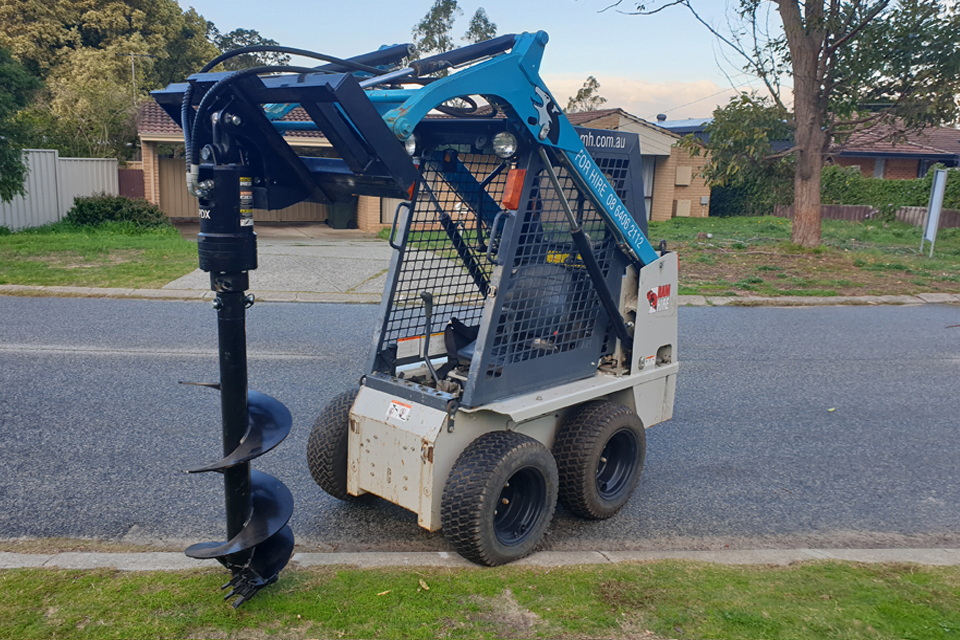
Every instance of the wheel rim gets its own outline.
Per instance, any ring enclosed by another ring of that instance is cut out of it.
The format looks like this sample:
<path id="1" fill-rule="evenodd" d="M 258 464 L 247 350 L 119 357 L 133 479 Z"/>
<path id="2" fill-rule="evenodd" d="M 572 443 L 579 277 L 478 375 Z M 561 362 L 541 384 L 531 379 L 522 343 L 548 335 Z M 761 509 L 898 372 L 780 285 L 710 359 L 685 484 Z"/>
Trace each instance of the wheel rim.
<path id="1" fill-rule="evenodd" d="M 515 546 L 524 542 L 535 528 L 545 510 L 547 493 L 545 479 L 540 471 L 530 466 L 516 472 L 507 482 L 501 490 L 494 513 L 494 531 L 499 542 L 506 546 Z"/>
<path id="2" fill-rule="evenodd" d="M 638 442 L 635 434 L 630 429 L 621 429 L 608 440 L 600 456 L 596 479 L 598 493 L 603 500 L 613 500 L 620 496 L 628 487 L 637 464 Z"/>

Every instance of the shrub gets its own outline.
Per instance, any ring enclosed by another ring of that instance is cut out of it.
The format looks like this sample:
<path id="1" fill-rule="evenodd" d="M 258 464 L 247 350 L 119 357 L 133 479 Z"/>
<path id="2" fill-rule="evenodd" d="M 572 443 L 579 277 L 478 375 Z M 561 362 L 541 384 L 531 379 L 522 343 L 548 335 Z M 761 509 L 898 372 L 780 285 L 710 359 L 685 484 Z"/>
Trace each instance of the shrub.
<path id="1" fill-rule="evenodd" d="M 0 225 L 0 236 L 5 236 L 10 235 L 13 233 L 12 232 L 8 227 Z"/>
<path id="2" fill-rule="evenodd" d="M 105 222 L 128 222 L 144 227 L 157 227 L 169 225 L 169 220 L 158 207 L 144 200 L 133 200 L 125 197 L 102 194 L 96 194 L 88 197 L 78 197 L 74 199 L 74 205 L 67 214 L 65 220 L 76 225 L 99 225 Z"/>
<path id="3" fill-rule="evenodd" d="M 899 180 L 865 177 L 856 168 L 846 168 L 833 165 L 824 167 L 821 184 L 821 202 L 827 204 L 868 205 L 879 209 L 881 220 L 892 220 L 896 211 L 903 206 L 927 207 L 932 186 L 933 173 L 932 169 L 924 178 Z M 960 170 L 949 169 L 946 190 L 943 204 L 944 208 L 952 209 L 960 207 Z"/>

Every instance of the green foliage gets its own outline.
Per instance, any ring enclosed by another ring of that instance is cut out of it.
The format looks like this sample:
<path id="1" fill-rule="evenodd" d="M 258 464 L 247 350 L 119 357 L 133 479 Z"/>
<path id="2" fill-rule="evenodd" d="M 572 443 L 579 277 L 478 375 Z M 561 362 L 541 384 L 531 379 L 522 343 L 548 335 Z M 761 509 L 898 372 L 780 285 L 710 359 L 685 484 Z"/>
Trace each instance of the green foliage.
<path id="1" fill-rule="evenodd" d="M 457 0 L 435 0 L 429 11 L 414 28 L 412 33 L 417 50 L 415 56 L 419 58 L 449 51 L 454 48 L 454 40 L 450 34 L 457 17 L 463 13 L 459 7 Z"/>
<path id="2" fill-rule="evenodd" d="M 497 25 L 490 21 L 484 8 L 480 6 L 472 17 L 469 23 L 468 28 L 462 39 L 469 44 L 476 44 L 494 38 L 497 33 Z"/>
<path id="3" fill-rule="evenodd" d="M 0 46 L 5 46 L 32 73 L 44 79 L 46 86 L 29 108 L 18 114 L 17 122 L 32 130 L 30 145 L 57 149 L 67 155 L 127 159 L 136 151 L 136 110 L 148 91 L 186 77 L 218 53 L 216 47 L 206 39 L 207 22 L 192 9 L 183 12 L 175 0 L 116 0 L 108 3 L 83 0 L 0 0 Z"/>
<path id="4" fill-rule="evenodd" d="M 107 222 L 125 222 L 141 227 L 153 227 L 170 226 L 170 222 L 158 207 L 144 200 L 133 200 L 125 197 L 101 194 L 88 197 L 76 197 L 73 205 L 65 218 L 68 223 L 80 226 L 87 225 L 97 226 Z"/>
<path id="5" fill-rule="evenodd" d="M 9 639 L 77 637 L 87 638 L 272 637 L 423 638 L 573 637 L 584 638 L 635 637 L 738 639 L 781 638 L 795 640 L 899 638 L 950 639 L 960 627 L 957 605 L 957 567 L 805 561 L 787 566 L 731 566 L 670 560 L 645 563 L 543 568 L 510 566 L 484 570 L 436 568 L 352 569 L 348 567 L 284 570 L 277 583 L 235 611 L 213 595 L 225 575 L 219 570 L 172 572 L 79 571 L 48 569 L 7 570 L 0 573 L 5 596 L 0 602 L 0 634 Z"/>
<path id="6" fill-rule="evenodd" d="M 183 12 L 175 0 L 116 0 L 109 2 L 93 2 L 89 0 L 0 0 L 0 45 L 9 47 L 15 57 L 36 74 L 44 78 L 55 69 L 71 59 L 76 52 L 87 50 L 109 51 L 111 55 L 132 53 L 155 56 L 138 60 L 139 86 L 146 90 L 163 86 L 196 71 L 202 63 L 216 55 L 216 49 L 206 38 L 206 22 L 193 10 Z M 130 60 L 126 58 L 127 81 L 130 82 Z"/>
<path id="7" fill-rule="evenodd" d="M 22 152 L 27 132 L 22 124 L 15 117 L 17 111 L 26 106 L 33 94 L 40 86 L 39 80 L 28 73 L 24 67 L 12 58 L 8 50 L 0 48 L 0 201 L 6 202 L 16 196 L 24 193 L 23 186 L 27 171 Z"/>
<path id="8" fill-rule="evenodd" d="M 7 236 L 12 234 L 12 232 L 8 227 L 0 225 L 0 236 Z"/>
<path id="9" fill-rule="evenodd" d="M 774 142 L 789 148 L 792 131 L 789 124 L 790 114 L 772 100 L 753 94 L 743 93 L 731 99 L 727 105 L 714 111 L 713 120 L 706 128 L 710 140 L 704 143 L 690 135 L 683 139 L 679 145 L 697 157 L 705 150 L 709 152 L 709 157 L 702 169 L 702 175 L 714 190 L 711 200 L 711 215 L 766 215 L 772 213 L 773 205 L 791 202 L 793 195 L 793 159 L 775 153 Z"/>
<path id="10" fill-rule="evenodd" d="M 879 178 L 865 177 L 855 168 L 846 168 L 833 165 L 823 169 L 821 184 L 821 203 L 828 204 L 867 205 L 880 210 L 881 218 L 888 221 L 893 219 L 895 213 L 899 208 L 908 206 L 927 207 L 932 187 L 933 173 L 932 169 L 924 178 L 909 180 L 891 180 Z M 949 209 L 960 209 L 960 169 L 949 169 L 943 206 Z"/>
<path id="11" fill-rule="evenodd" d="M 221 34 L 211 22 L 209 28 L 208 36 L 222 53 L 249 46 L 261 45 L 266 46 L 276 46 L 280 44 L 276 41 L 262 37 L 256 30 L 250 30 L 239 28 L 226 34 Z M 290 56 L 279 52 L 258 52 L 238 55 L 225 61 L 222 65 L 225 70 L 232 71 L 263 66 L 288 65 L 290 61 Z"/>
<path id="12" fill-rule="evenodd" d="M 597 110 L 608 101 L 599 94 L 600 84 L 596 78 L 591 75 L 586 80 L 582 87 L 575 96 L 569 98 L 565 109 L 565 113 L 575 113 L 593 111 Z"/>

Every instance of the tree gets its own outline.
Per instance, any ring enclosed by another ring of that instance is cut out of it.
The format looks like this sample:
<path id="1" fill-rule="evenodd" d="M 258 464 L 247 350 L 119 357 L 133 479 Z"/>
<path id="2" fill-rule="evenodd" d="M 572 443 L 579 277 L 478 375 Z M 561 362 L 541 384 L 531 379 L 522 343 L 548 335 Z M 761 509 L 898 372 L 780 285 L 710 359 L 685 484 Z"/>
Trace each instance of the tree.
<path id="1" fill-rule="evenodd" d="M 955 97 L 960 93 L 960 16 L 954 3 L 937 0 L 803 0 L 739 0 L 727 33 L 722 33 L 699 16 L 690 0 L 664 0 L 660 6 L 638 4 L 633 14 L 648 15 L 676 5 L 683 6 L 742 60 L 745 68 L 761 79 L 775 104 L 790 115 L 788 122 L 793 129 L 794 187 L 794 219 L 791 238 L 794 243 L 811 248 L 820 243 L 820 183 L 823 164 L 835 143 L 842 143 L 852 134 L 884 125 L 887 139 L 895 141 L 908 130 L 955 121 L 960 111 Z M 793 82 L 792 110 L 781 93 L 780 79 L 786 74 Z"/>
<path id="2" fill-rule="evenodd" d="M 39 80 L 28 72 L 22 65 L 12 58 L 8 50 L 0 48 L 0 201 L 7 202 L 17 195 L 24 194 L 23 186 L 27 173 L 27 168 L 23 160 L 22 143 L 24 136 L 23 126 L 15 118 L 16 113 L 27 105 L 32 95 L 40 86 Z"/>
<path id="3" fill-rule="evenodd" d="M 27 69 L 45 80 L 45 89 L 36 93 L 33 103 L 17 115 L 16 122 L 29 126 L 33 145 L 59 149 L 69 155 L 128 158 L 135 150 L 137 107 L 150 90 L 186 78 L 219 52 L 206 38 L 207 22 L 193 9 L 183 12 L 175 0 L 113 0 L 107 3 L 88 0 L 0 0 L 0 46 L 8 46 L 13 54 Z"/>
<path id="4" fill-rule="evenodd" d="M 278 46 L 278 42 L 271 39 L 263 38 L 257 31 L 238 28 L 226 34 L 221 34 L 212 23 L 208 23 L 209 28 L 207 37 L 214 43 L 221 53 L 223 53 L 244 47 L 260 45 L 269 46 Z M 222 64 L 225 70 L 231 71 L 263 66 L 286 65 L 290 63 L 290 56 L 279 52 L 258 52 L 241 54 L 227 60 Z"/>
<path id="5" fill-rule="evenodd" d="M 469 44 L 476 44 L 494 38 L 497 33 L 497 25 L 490 21 L 484 8 L 480 7 L 473 15 L 468 25 L 468 28 L 462 39 Z"/>
<path id="6" fill-rule="evenodd" d="M 454 48 L 454 40 L 450 34 L 456 19 L 462 12 L 458 5 L 457 0 L 436 0 L 428 12 L 413 29 L 413 37 L 416 50 L 414 56 L 418 58 L 450 51 Z"/>
<path id="7" fill-rule="evenodd" d="M 143 69 L 138 69 L 138 86 L 142 85 L 145 91 L 181 79 L 194 72 L 207 60 L 217 55 L 217 49 L 205 39 L 206 22 L 192 9 L 184 13 L 175 0 L 114 0 L 110 2 L 95 2 L 91 0 L 0 0 L 0 46 L 8 47 L 15 58 L 25 65 L 29 71 L 44 78 L 79 51 L 92 49 L 124 54 L 132 53 L 153 56 L 141 59 Z"/>
<path id="8" fill-rule="evenodd" d="M 133 155 L 137 138 L 136 118 L 142 97 L 133 93 L 129 78 L 130 71 L 126 57 L 116 56 L 113 52 L 87 48 L 78 51 L 48 75 L 47 90 L 30 108 L 25 115 L 44 138 L 44 146 L 56 148 L 66 155 L 82 157 L 114 157 L 125 160 Z"/>
<path id="9" fill-rule="evenodd" d="M 600 85 L 595 77 L 591 75 L 587 79 L 582 87 L 575 96 L 569 98 L 565 112 L 568 113 L 577 113 L 582 112 L 595 111 L 608 101 L 599 94 Z"/>

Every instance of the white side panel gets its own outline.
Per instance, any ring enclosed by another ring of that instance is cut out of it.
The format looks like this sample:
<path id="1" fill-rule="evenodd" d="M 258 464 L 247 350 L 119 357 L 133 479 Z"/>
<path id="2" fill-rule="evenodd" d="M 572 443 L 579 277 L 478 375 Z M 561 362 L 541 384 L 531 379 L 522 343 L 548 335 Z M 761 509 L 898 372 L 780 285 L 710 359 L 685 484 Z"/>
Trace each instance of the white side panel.
<path id="1" fill-rule="evenodd" d="M 40 226 L 58 221 L 62 216 L 59 205 L 57 171 L 58 152 L 54 150 L 25 150 L 28 173 L 24 186 L 27 196 L 17 196 L 9 203 L 0 203 L 0 225 L 15 231 L 25 228 Z"/>
<path id="2" fill-rule="evenodd" d="M 658 380 L 633 387 L 636 411 L 647 427 L 672 417 L 678 362 L 677 336 L 678 308 L 678 259 L 676 253 L 668 253 L 657 261 L 641 268 L 638 295 L 638 304 L 634 332 L 635 338 L 631 370 L 636 373 L 654 371 L 666 371 L 667 375 Z"/>
<path id="3" fill-rule="evenodd" d="M 66 215 L 73 205 L 74 198 L 80 196 L 90 196 L 96 194 L 119 195 L 118 164 L 116 159 L 60 158 L 58 165 L 59 177 L 59 202 L 61 217 Z"/>

